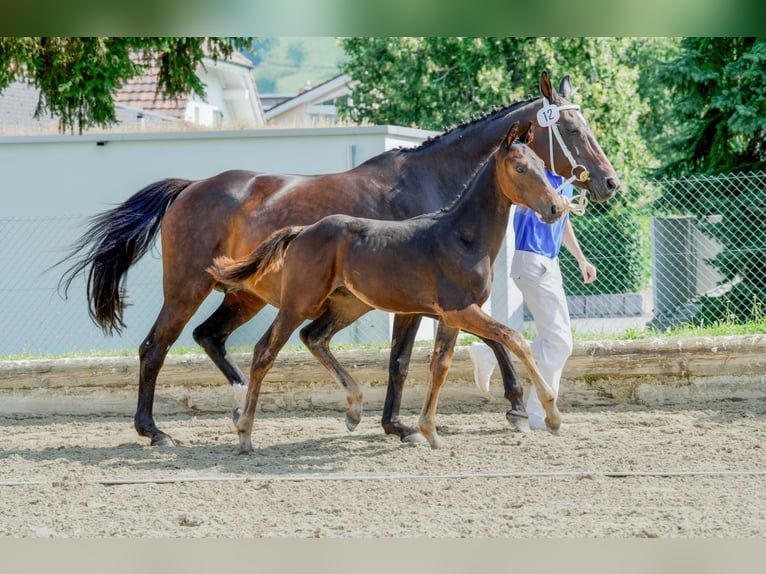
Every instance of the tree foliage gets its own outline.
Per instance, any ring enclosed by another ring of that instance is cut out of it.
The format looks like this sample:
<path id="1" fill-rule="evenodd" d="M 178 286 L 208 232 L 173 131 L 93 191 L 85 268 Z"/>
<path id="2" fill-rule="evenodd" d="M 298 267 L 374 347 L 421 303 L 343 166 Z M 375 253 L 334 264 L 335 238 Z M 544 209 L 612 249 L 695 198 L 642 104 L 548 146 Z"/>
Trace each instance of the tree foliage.
<path id="1" fill-rule="evenodd" d="M 663 163 L 661 174 L 674 177 L 696 174 L 716 174 L 763 169 L 766 159 L 766 39 L 741 37 L 701 37 L 682 39 L 680 54 L 658 69 L 659 84 L 669 91 L 673 106 L 666 110 L 668 123 L 677 128 L 670 131 L 671 138 L 662 142 L 670 157 Z"/>
<path id="2" fill-rule="evenodd" d="M 205 86 L 197 76 L 196 71 L 203 58 L 224 59 L 235 50 L 250 48 L 250 38 L 155 37 L 1 37 L 0 42 L 0 92 L 14 81 L 23 81 L 41 90 L 35 117 L 48 113 L 59 118 L 60 131 L 80 132 L 89 127 L 107 127 L 116 123 L 113 95 L 129 80 L 143 74 L 147 66 L 156 65 L 159 70 L 158 97 L 171 99 L 192 92 L 205 97 Z"/>
<path id="3" fill-rule="evenodd" d="M 351 105 L 343 106 L 340 111 L 354 121 L 402 125 L 439 131 L 477 114 L 485 113 L 495 107 L 537 96 L 540 74 L 545 68 L 556 81 L 568 73 L 576 89 L 575 99 L 617 171 L 628 181 L 635 180 L 657 164 L 640 133 L 641 117 L 651 111 L 639 94 L 641 64 L 677 41 L 670 39 L 613 38 L 517 38 L 397 37 L 392 38 L 347 38 L 341 42 L 348 58 L 343 68 L 355 82 Z"/>
<path id="4" fill-rule="evenodd" d="M 555 82 L 568 74 L 576 90 L 573 97 L 623 182 L 622 192 L 614 199 L 602 204 L 591 204 L 585 217 L 572 221 L 584 250 L 589 256 L 597 257 L 605 244 L 617 250 L 618 256 L 605 256 L 599 262 L 611 279 L 583 287 L 578 281 L 579 272 L 564 274 L 569 293 L 588 294 L 640 291 L 648 276 L 648 238 L 639 217 L 639 211 L 648 201 L 644 180 L 645 174 L 660 165 L 642 132 L 655 133 L 646 125 L 656 126 L 654 118 L 661 117 L 665 100 L 642 97 L 642 90 L 649 94 L 650 79 L 640 71 L 674 52 L 679 40 L 667 38 L 347 38 L 341 42 L 348 58 L 343 69 L 355 81 L 350 105 L 340 107 L 351 120 L 410 126 L 439 131 L 497 107 L 537 96 L 541 71 L 547 70 Z M 570 263 L 565 252 L 562 261 L 565 266 Z"/>

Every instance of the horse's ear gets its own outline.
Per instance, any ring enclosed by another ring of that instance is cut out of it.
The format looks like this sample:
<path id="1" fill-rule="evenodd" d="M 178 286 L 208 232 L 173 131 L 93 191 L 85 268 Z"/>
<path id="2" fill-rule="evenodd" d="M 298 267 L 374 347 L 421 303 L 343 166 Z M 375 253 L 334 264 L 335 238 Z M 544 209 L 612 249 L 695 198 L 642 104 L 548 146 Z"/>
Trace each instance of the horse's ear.
<path id="1" fill-rule="evenodd" d="M 515 122 L 510 128 L 508 132 L 504 141 L 504 146 L 509 149 L 518 136 L 518 132 L 519 122 Z"/>
<path id="2" fill-rule="evenodd" d="M 540 92 L 549 102 L 553 102 L 554 91 L 547 72 L 546 70 L 543 70 L 540 81 Z"/>
<path id="3" fill-rule="evenodd" d="M 519 139 L 523 138 L 525 144 L 529 146 L 532 144 L 534 137 L 534 131 L 532 128 L 533 125 L 532 122 L 529 122 L 526 127 L 523 133 L 519 135 Z"/>
<path id="4" fill-rule="evenodd" d="M 562 78 L 559 89 L 559 93 L 565 98 L 570 101 L 572 93 L 572 88 L 569 75 L 567 75 Z"/>

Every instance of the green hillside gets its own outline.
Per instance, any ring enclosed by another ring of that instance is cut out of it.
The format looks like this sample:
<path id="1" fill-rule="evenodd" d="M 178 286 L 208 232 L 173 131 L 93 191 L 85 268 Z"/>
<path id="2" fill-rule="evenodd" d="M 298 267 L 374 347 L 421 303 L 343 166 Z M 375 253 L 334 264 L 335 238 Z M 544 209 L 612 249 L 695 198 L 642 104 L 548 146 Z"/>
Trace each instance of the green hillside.
<path id="1" fill-rule="evenodd" d="M 308 84 L 315 86 L 339 74 L 339 67 L 345 56 L 335 37 L 275 37 L 273 38 L 260 38 L 254 42 L 254 53 L 246 54 L 254 63 L 254 74 L 259 93 L 295 93 Z"/>

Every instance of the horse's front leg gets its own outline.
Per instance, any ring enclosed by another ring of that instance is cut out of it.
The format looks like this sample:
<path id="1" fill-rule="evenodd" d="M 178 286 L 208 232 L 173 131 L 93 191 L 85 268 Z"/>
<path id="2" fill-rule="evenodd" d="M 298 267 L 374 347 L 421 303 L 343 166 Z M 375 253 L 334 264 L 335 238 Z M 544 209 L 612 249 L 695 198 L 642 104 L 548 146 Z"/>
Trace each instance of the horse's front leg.
<path id="1" fill-rule="evenodd" d="M 512 363 L 511 355 L 506 346 L 500 343 L 486 338 L 484 341 L 493 351 L 497 359 L 503 382 L 505 398 L 511 403 L 511 407 L 506 414 L 506 418 L 511 425 L 517 430 L 524 433 L 529 432 L 529 423 L 523 399 L 523 388 L 517 373 Z"/>
<path id="2" fill-rule="evenodd" d="M 440 320 L 439 322 L 435 339 L 434 351 L 431 363 L 429 384 L 419 420 L 420 430 L 433 449 L 447 446 L 436 430 L 435 418 L 439 394 L 447 375 L 452 359 L 457 338 L 459 333 L 459 329 L 450 327 Z"/>
<path id="3" fill-rule="evenodd" d="M 418 429 L 405 425 L 400 418 L 400 410 L 403 388 L 408 372 L 416 335 L 422 319 L 421 315 L 395 315 L 392 332 L 392 343 L 389 361 L 389 377 L 382 418 L 382 425 L 386 434 L 393 434 L 398 436 L 402 442 L 413 443 L 419 443 L 424 442 L 424 438 Z"/>

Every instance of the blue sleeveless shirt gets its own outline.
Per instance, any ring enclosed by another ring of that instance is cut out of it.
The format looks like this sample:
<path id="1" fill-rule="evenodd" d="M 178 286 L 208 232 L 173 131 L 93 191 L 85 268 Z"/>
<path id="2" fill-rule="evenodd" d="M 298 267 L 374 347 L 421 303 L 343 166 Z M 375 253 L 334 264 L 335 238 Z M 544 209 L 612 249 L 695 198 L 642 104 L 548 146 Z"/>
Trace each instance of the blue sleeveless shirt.
<path id="1" fill-rule="evenodd" d="M 564 226 L 569 215 L 568 213 L 561 219 L 551 224 L 541 222 L 537 217 L 535 211 L 517 204 L 515 208 L 515 213 L 513 222 L 515 234 L 515 249 L 536 253 L 554 259 L 558 256 L 561 246 Z M 544 173 L 555 190 L 565 179 L 561 176 L 555 175 L 546 169 Z M 570 183 L 559 194 L 571 198 L 573 195 L 573 187 Z"/>

